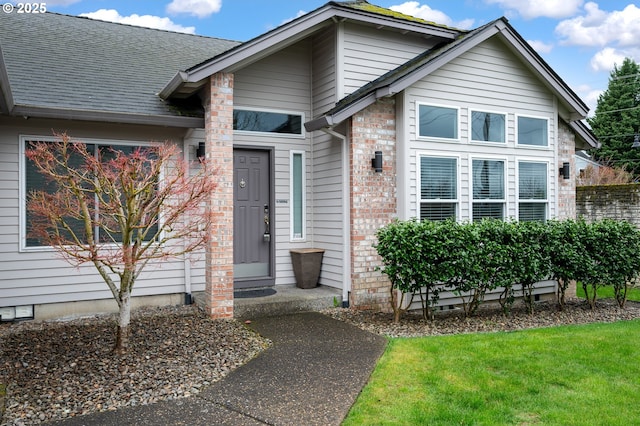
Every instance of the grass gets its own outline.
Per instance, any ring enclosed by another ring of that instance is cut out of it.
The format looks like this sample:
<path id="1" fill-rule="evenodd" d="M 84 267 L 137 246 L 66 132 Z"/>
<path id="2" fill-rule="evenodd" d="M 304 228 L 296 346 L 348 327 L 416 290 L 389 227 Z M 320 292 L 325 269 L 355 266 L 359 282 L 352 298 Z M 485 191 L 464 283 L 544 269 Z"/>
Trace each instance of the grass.
<path id="1" fill-rule="evenodd" d="M 516 332 L 391 339 L 369 382 L 352 408 L 343 425 L 591 425 L 624 425 L 640 423 L 640 406 L 637 402 L 640 379 L 640 320 L 624 322 L 557 327 Z"/>
<path id="2" fill-rule="evenodd" d="M 597 300 L 606 299 L 615 299 L 614 290 L 612 286 L 606 286 L 602 287 L 599 287 L 597 291 Z M 640 287 L 633 287 L 628 290 L 627 295 L 627 301 L 640 301 Z M 576 293 L 577 297 L 584 299 L 585 297 L 584 291 L 581 285 L 579 283 L 576 287 Z M 591 291 L 591 289 L 588 290 Z"/>

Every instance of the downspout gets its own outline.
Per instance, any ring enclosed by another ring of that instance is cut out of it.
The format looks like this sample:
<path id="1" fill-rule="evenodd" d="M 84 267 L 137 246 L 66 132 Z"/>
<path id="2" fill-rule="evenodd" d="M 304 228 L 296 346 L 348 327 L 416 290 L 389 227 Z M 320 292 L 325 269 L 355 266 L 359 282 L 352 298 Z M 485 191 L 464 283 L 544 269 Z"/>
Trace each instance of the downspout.
<path id="1" fill-rule="evenodd" d="M 329 128 L 321 128 L 320 130 L 331 136 L 336 138 L 342 141 L 342 172 L 343 180 L 342 185 L 343 201 L 342 205 L 343 227 L 343 277 L 342 300 L 342 307 L 349 307 L 349 296 L 351 289 L 351 257 L 350 234 L 350 185 L 349 178 L 350 174 L 349 163 L 349 149 L 347 137 Z"/>
<path id="2" fill-rule="evenodd" d="M 183 254 L 184 270 L 184 288 L 185 286 L 184 303 L 185 305 L 189 305 L 193 303 L 192 292 L 191 269 L 191 264 L 189 259 L 186 253 Z M 183 141 L 183 155 L 185 163 L 186 171 L 187 176 L 190 176 L 190 162 L 189 153 L 191 145 Z M 186 249 L 186 240 L 184 243 Z"/>

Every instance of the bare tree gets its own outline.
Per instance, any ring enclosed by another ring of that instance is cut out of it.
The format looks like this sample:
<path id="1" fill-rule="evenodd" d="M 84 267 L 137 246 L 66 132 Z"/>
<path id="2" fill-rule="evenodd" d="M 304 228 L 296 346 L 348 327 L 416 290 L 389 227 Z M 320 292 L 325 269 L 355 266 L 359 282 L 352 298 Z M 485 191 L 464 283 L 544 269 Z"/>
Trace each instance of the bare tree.
<path id="1" fill-rule="evenodd" d="M 74 141 L 64 133 L 54 142 L 32 142 L 26 151 L 26 158 L 48 182 L 46 189 L 32 191 L 28 196 L 29 226 L 28 237 L 38 239 L 40 244 L 54 247 L 63 258 L 74 266 L 91 262 L 111 291 L 119 307 L 119 318 L 114 352 L 121 354 L 126 352 L 128 347 L 132 289 L 142 270 L 152 261 L 160 261 L 192 252 L 204 246 L 207 240 L 207 231 L 213 216 L 206 208 L 206 198 L 216 189 L 217 181 L 204 162 L 197 172 L 191 173 L 187 162 L 180 158 L 181 153 L 176 145 L 168 143 L 125 150 L 86 144 Z"/>

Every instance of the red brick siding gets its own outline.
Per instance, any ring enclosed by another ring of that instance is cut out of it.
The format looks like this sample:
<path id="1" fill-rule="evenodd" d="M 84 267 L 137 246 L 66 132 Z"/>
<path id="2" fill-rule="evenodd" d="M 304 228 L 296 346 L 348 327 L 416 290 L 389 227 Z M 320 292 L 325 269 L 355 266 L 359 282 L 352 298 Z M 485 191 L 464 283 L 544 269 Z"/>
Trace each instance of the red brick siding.
<path id="1" fill-rule="evenodd" d="M 209 85 L 205 91 L 205 129 L 206 157 L 218 171 L 214 178 L 218 180 L 217 190 L 210 195 L 209 206 L 215 219 L 209 235 L 209 242 L 206 254 L 206 286 L 205 293 L 207 314 L 214 318 L 233 318 L 233 126 L 233 88 L 234 78 L 233 74 L 219 73 L 210 77 Z"/>
<path id="2" fill-rule="evenodd" d="M 382 263 L 374 247 L 376 241 L 375 236 L 377 229 L 387 224 L 397 216 L 396 173 L 396 146 L 395 101 L 391 99 L 382 99 L 364 110 L 354 115 L 350 123 L 350 165 L 351 203 L 350 219 L 351 223 L 350 239 L 351 243 L 351 306 L 359 308 L 389 309 L 389 280 L 374 268 Z M 383 171 L 377 174 L 372 167 L 371 161 L 376 151 L 383 151 Z"/>

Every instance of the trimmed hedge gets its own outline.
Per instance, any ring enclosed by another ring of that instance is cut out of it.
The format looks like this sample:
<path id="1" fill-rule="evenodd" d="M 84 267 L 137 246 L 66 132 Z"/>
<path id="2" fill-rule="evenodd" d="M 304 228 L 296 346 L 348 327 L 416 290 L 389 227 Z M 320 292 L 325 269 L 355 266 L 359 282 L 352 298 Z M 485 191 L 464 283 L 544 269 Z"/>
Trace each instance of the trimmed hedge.
<path id="1" fill-rule="evenodd" d="M 424 318 L 433 318 L 433 306 L 437 305 L 440 291 L 449 290 L 461 298 L 465 316 L 473 315 L 489 292 L 501 289 L 499 302 L 507 315 L 515 300 L 514 293 L 519 289 L 530 314 L 534 309 L 534 284 L 547 278 L 558 281 L 557 299 L 561 310 L 565 303 L 565 291 L 571 281 L 581 282 L 590 306 L 595 307 L 596 289 L 600 286 L 613 286 L 619 306 L 624 307 L 628 285 L 638 277 L 640 269 L 640 232 L 628 222 L 605 219 L 589 224 L 582 220 L 549 221 L 545 223 L 490 220 L 460 223 L 453 221 L 395 221 L 378 230 L 376 248 L 384 263 L 379 269 L 390 278 L 391 305 L 397 322 L 413 300 L 413 294 L 420 294 Z"/>

